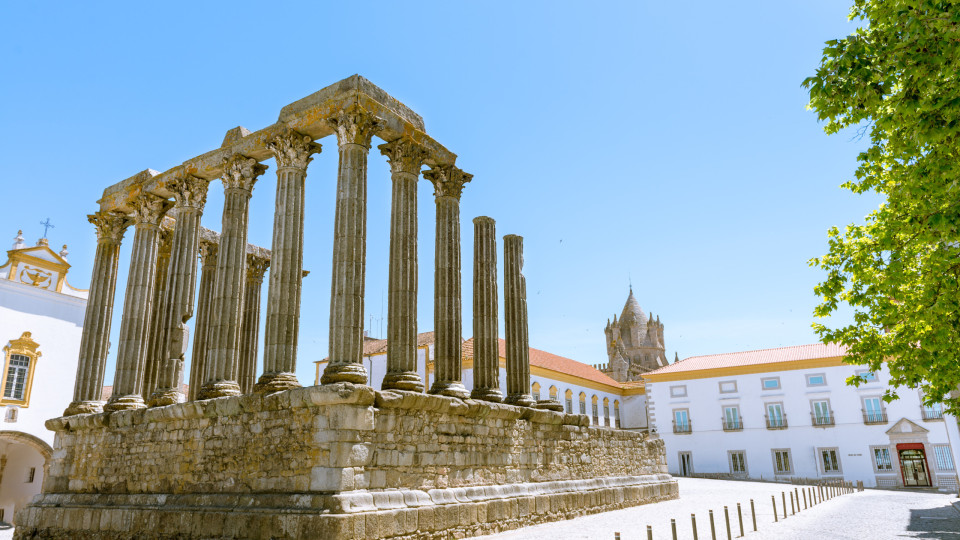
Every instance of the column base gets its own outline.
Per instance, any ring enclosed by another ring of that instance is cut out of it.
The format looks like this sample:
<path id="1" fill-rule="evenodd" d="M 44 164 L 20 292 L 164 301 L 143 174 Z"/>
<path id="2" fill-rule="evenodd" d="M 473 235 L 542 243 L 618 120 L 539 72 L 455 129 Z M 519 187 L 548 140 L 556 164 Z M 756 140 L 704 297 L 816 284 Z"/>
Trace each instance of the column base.
<path id="1" fill-rule="evenodd" d="M 320 382 L 322 385 L 346 382 L 356 384 L 366 385 L 368 380 L 367 373 L 363 365 L 359 363 L 342 363 L 334 364 L 330 363 L 325 369 Z"/>
<path id="2" fill-rule="evenodd" d="M 470 397 L 469 393 L 460 381 L 436 381 L 430 389 L 430 393 L 433 394 L 466 399 Z"/>
<path id="3" fill-rule="evenodd" d="M 240 389 L 238 383 L 234 381 L 221 380 L 212 382 L 205 383 L 200 389 L 197 395 L 197 400 L 204 400 L 222 397 L 229 397 L 241 395 Z"/>
<path id="4" fill-rule="evenodd" d="M 73 401 L 64 412 L 62 416 L 71 416 L 81 414 L 91 414 L 102 413 L 104 403 L 101 401 Z"/>
<path id="5" fill-rule="evenodd" d="M 503 402 L 503 397 L 502 392 L 496 388 L 474 388 L 470 394 L 471 399 L 480 400 L 491 402 Z"/>
<path id="6" fill-rule="evenodd" d="M 184 397 L 182 393 L 172 388 L 168 388 L 164 389 L 158 389 L 151 395 L 147 403 L 149 407 L 154 407 L 165 406 L 180 403 L 184 401 Z"/>
<path id="7" fill-rule="evenodd" d="M 254 393 L 267 394 L 302 387 L 294 373 L 284 372 L 275 372 L 273 373 L 264 373 L 254 386 Z"/>
<path id="8" fill-rule="evenodd" d="M 537 401 L 533 407 L 537 409 L 548 410 L 558 412 L 564 412 L 564 406 L 556 400 L 550 399 L 545 400 L 541 400 Z"/>
<path id="9" fill-rule="evenodd" d="M 514 405 L 528 407 L 532 407 L 537 403 L 530 394 L 513 394 L 504 399 L 504 403 Z"/>
<path id="10" fill-rule="evenodd" d="M 404 372 L 395 372 L 387 373 L 382 382 L 382 390 L 396 390 L 416 392 L 422 392 L 424 389 L 424 385 L 419 374 L 415 372 L 402 371 Z"/>
<path id="11" fill-rule="evenodd" d="M 112 397 L 103 407 L 103 412 L 109 412 L 147 408 L 146 405 L 141 395 L 137 394 L 132 394 L 118 397 Z"/>

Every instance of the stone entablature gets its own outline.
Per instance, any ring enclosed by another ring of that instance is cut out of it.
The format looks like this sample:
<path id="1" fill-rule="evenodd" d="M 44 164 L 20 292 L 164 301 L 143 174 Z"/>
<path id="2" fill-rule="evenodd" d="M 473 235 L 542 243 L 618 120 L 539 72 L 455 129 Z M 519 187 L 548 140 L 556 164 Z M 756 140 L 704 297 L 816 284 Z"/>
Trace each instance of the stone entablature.
<path id="1" fill-rule="evenodd" d="M 176 404 L 164 407 L 56 418 L 46 423 L 58 436 L 43 495 L 21 516 L 17 538 L 163 538 L 163 526 L 143 527 L 139 519 L 163 521 L 164 512 L 181 515 L 174 530 L 183 538 L 219 537 L 244 538 L 410 538 L 482 533 L 677 497 L 676 482 L 667 475 L 661 440 L 626 431 L 588 427 L 588 417 L 503 404 L 400 391 L 376 391 L 366 386 L 341 383 L 300 388 L 267 395 L 255 394 Z M 268 529 L 272 517 L 249 506 L 284 508 L 285 526 Z"/>

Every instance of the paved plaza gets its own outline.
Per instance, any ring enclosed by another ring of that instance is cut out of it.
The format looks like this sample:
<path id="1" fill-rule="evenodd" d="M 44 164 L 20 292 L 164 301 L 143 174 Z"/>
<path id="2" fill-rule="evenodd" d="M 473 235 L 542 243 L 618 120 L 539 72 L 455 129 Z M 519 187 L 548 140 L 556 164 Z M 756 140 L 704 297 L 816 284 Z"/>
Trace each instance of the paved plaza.
<path id="1" fill-rule="evenodd" d="M 566 521 L 550 523 L 483 537 L 488 540 L 571 540 L 575 539 L 612 540 L 619 531 L 621 540 L 646 540 L 646 525 L 652 525 L 655 539 L 671 539 L 670 519 L 676 519 L 679 540 L 693 539 L 690 513 L 696 513 L 699 540 L 711 539 L 708 511 L 714 510 L 717 539 L 727 539 L 724 518 L 724 504 L 729 507 L 731 518 L 731 538 L 739 537 L 736 509 L 738 501 L 743 508 L 745 537 L 768 540 L 855 539 L 879 540 L 905 538 L 960 539 L 960 512 L 951 504 L 958 501 L 956 495 L 928 492 L 869 490 L 843 495 L 782 519 L 781 492 L 794 487 L 788 484 L 680 478 L 680 499 L 593 515 Z M 757 516 L 757 532 L 753 532 L 749 513 L 751 497 L 755 501 Z M 780 517 L 778 522 L 773 521 L 771 496 L 775 496 Z"/>

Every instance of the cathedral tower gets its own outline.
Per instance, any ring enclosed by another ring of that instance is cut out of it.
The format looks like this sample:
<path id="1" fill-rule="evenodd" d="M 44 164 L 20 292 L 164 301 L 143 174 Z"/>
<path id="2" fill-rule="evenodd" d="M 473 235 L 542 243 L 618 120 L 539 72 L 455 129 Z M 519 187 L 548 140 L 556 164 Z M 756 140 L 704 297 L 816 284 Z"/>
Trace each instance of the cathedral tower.
<path id="1" fill-rule="evenodd" d="M 668 364 L 665 353 L 663 325 L 658 318 L 645 314 L 634 295 L 631 287 L 628 297 L 619 319 L 615 314 L 612 322 L 608 320 L 605 330 L 606 343 L 609 362 L 603 372 L 620 382 L 638 380 L 641 374 L 658 368 Z"/>

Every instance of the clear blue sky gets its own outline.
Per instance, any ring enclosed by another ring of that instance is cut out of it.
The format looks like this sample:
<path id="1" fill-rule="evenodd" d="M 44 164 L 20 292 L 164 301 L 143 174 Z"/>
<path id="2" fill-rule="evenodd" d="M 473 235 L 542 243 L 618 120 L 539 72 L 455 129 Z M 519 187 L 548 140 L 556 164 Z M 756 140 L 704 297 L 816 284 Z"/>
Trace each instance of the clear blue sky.
<path id="1" fill-rule="evenodd" d="M 71 284 L 88 287 L 96 237 L 86 218 L 104 188 L 144 169 L 164 170 L 219 146 L 226 130 L 240 124 L 254 131 L 275 122 L 282 106 L 357 72 L 423 115 L 428 133 L 459 155 L 458 165 L 475 176 L 462 201 L 464 337 L 471 336 L 472 218 L 480 214 L 496 218 L 498 234 L 524 235 L 531 345 L 588 363 L 606 362 L 603 325 L 624 306 L 630 276 L 641 306 L 663 320 L 669 357 L 812 343 L 813 288 L 820 276 L 806 262 L 825 251 L 827 227 L 859 220 L 880 201 L 854 196 L 838 188 L 854 171 L 856 152 L 865 145 L 845 135 L 827 137 L 809 110 L 801 81 L 816 70 L 824 41 L 850 33 L 847 1 L 693 2 L 681 9 L 668 2 L 512 2 L 362 3 L 358 2 L 102 3 L 4 3 L 0 9 L 0 141 L 6 158 L 0 173 L 4 204 L 0 217 L 0 237 L 10 243 L 19 227 L 32 242 L 42 234 L 41 219 L 52 218 L 51 245 L 70 245 Z M 305 278 L 298 373 L 303 384 L 313 381 L 312 361 L 326 357 L 336 163 L 336 141 L 330 137 L 308 171 Z M 384 334 L 388 262 L 390 179 L 385 158 L 372 152 L 369 167 L 367 305 L 374 335 Z M 429 182 L 420 185 L 420 330 L 432 330 L 434 209 Z M 250 241 L 270 247 L 276 168 L 272 166 L 256 187 L 251 206 Z M 115 355 L 132 232 L 128 232 L 123 249 L 111 352 Z M 214 183 L 202 224 L 219 231 L 223 188 Z"/>

